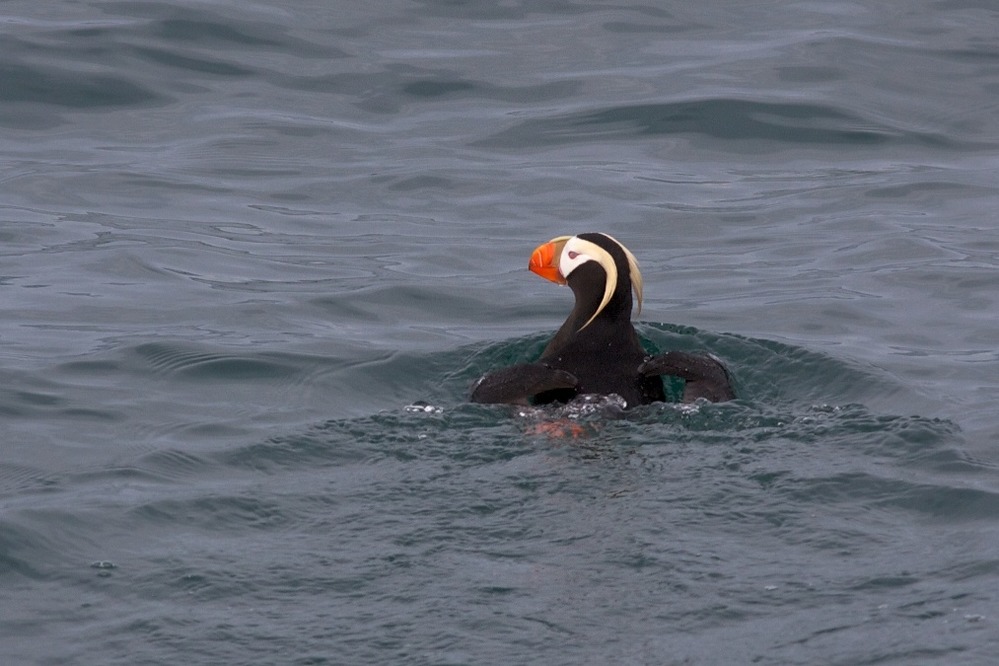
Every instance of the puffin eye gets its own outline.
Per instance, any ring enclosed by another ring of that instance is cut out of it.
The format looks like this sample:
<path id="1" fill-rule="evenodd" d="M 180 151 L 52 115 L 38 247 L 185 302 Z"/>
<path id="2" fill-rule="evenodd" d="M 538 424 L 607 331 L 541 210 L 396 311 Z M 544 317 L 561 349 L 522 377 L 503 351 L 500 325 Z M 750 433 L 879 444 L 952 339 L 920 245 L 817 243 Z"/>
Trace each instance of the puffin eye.
<path id="1" fill-rule="evenodd" d="M 573 260 L 577 258 L 580 254 L 577 252 L 569 250 L 568 255 L 567 255 L 569 259 Z"/>

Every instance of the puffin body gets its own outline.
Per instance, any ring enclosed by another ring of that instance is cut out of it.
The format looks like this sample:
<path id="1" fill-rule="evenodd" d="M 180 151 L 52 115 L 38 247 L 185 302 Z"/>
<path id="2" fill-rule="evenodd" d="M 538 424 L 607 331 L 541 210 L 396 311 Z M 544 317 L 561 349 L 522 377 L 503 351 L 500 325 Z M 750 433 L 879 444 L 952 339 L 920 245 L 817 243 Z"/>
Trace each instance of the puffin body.
<path id="1" fill-rule="evenodd" d="M 557 389 L 534 396 L 533 403 L 567 402 L 579 394 L 618 394 L 629 406 L 666 400 L 660 378 L 642 376 L 637 370 L 647 355 L 631 322 L 633 289 L 641 304 L 642 283 L 635 258 L 623 245 L 605 234 L 592 233 L 566 239 L 554 238 L 551 259 L 546 244 L 534 252 L 529 268 L 533 271 L 570 287 L 575 295 L 576 307 L 543 352 L 539 362 L 573 374 L 579 382 L 571 389 Z"/>
<path id="2" fill-rule="evenodd" d="M 714 356 L 673 351 L 652 357 L 647 355 L 631 322 L 633 291 L 641 309 L 642 280 L 637 261 L 630 251 L 608 234 L 588 233 L 574 236 L 557 237 L 535 249 L 529 264 L 531 271 L 556 283 L 569 285 L 575 296 L 575 307 L 536 362 L 512 366 L 487 374 L 475 384 L 470 398 L 473 402 L 523 404 L 565 403 L 583 394 L 619 395 L 628 407 L 666 400 L 661 375 L 679 376 L 685 380 L 684 403 L 704 398 L 714 402 L 734 398 L 727 371 Z"/>

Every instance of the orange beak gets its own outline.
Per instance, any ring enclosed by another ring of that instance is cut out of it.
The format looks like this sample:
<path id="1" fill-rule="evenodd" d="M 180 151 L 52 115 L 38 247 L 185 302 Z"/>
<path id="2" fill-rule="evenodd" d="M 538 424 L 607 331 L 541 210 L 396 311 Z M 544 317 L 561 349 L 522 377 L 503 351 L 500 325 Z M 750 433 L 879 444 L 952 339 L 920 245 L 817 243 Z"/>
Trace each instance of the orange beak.
<path id="1" fill-rule="evenodd" d="M 529 264 L 529 270 L 542 277 L 558 284 L 565 285 L 566 281 L 559 271 L 558 260 L 564 241 L 560 243 L 551 241 L 538 246 L 533 252 Z"/>

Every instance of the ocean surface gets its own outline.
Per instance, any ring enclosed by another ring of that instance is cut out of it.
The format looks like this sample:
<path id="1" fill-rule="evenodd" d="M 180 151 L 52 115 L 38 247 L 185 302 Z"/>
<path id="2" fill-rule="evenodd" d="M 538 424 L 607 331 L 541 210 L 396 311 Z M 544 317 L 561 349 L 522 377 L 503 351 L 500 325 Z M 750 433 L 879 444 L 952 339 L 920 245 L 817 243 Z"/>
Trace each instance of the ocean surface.
<path id="1" fill-rule="evenodd" d="M 3 664 L 448 664 L 995 664 L 999 648 L 999 7 L 993 0 L 686 2 L 558 0 L 225 1 L 8 0 L 0 6 L 0 646 Z M 613 419 L 598 410 L 527 410 L 466 403 L 471 382 L 489 369 L 534 358 L 571 308 L 572 294 L 527 272 L 530 250 L 555 235 L 610 232 L 639 256 L 646 298 L 636 325 L 649 349 L 707 350 L 728 363 L 740 398 L 724 405 L 649 405 Z"/>

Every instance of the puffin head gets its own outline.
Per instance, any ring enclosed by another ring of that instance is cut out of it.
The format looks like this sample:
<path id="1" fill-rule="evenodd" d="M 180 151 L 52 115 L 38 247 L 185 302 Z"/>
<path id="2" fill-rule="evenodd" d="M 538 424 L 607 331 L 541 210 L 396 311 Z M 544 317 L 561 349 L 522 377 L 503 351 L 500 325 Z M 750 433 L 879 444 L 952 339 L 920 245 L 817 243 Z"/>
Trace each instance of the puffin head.
<path id="1" fill-rule="evenodd" d="M 612 299 L 622 276 L 627 276 L 634 291 L 640 313 L 642 300 L 642 279 L 636 258 L 629 250 L 613 237 L 603 233 L 587 233 L 574 236 L 559 236 L 539 246 L 533 251 L 529 264 L 529 270 L 549 280 L 562 285 L 569 284 L 570 277 L 582 266 L 593 262 L 603 270 L 604 280 L 602 297 L 594 312 L 578 330 L 582 330 L 598 316 Z"/>

